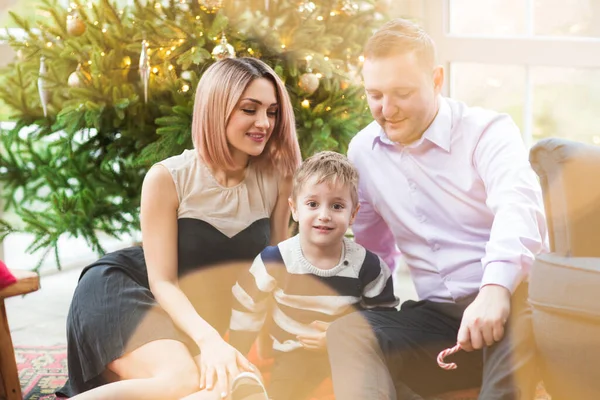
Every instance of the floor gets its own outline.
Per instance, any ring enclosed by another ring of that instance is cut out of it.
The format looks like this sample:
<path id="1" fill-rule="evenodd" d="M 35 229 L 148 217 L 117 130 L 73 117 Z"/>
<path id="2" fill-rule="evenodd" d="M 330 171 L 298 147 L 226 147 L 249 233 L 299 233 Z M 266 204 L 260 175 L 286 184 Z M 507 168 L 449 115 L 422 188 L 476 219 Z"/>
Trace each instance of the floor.
<path id="1" fill-rule="evenodd" d="M 65 325 L 69 306 L 82 267 L 89 262 L 90 254 L 85 254 L 86 263 L 71 263 L 70 267 L 58 273 L 47 272 L 41 276 L 41 290 L 24 296 L 10 298 L 6 300 L 6 305 L 9 324 L 14 345 L 39 346 L 48 346 L 66 343 Z M 414 288 L 405 268 L 400 268 L 397 272 L 395 278 L 395 290 L 402 301 L 416 298 Z"/>
<path id="2" fill-rule="evenodd" d="M 79 275 L 81 268 L 75 268 L 47 276 L 41 276 L 41 289 L 36 292 L 23 296 L 6 299 L 5 302 L 12 339 L 15 346 L 21 345 L 34 346 L 46 346 L 62 344 L 66 343 L 65 325 L 69 306 Z"/>
<path id="3" fill-rule="evenodd" d="M 59 243 L 59 255 L 62 267 L 60 271 L 57 267 L 54 254 L 46 257 L 40 268 L 40 277 L 41 289 L 36 292 L 22 296 L 13 297 L 5 300 L 8 321 L 14 345 L 39 346 L 48 346 L 62 344 L 66 344 L 66 319 L 70 302 L 82 268 L 95 260 L 98 256 L 85 242 L 82 238 L 70 238 L 62 237 Z M 1 257 L 10 268 L 32 270 L 43 256 L 41 252 L 30 254 L 26 250 L 32 241 L 32 237 L 24 234 L 11 234 L 0 244 L 3 249 Z M 106 251 L 112 251 L 130 245 L 134 239 L 128 236 L 120 240 L 100 235 L 100 242 Z"/>

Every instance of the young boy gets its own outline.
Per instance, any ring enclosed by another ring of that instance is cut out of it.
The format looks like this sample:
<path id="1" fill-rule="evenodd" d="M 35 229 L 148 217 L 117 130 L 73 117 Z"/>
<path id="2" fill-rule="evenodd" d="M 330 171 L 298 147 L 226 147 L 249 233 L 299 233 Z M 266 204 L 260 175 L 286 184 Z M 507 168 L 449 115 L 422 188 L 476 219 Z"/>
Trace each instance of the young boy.
<path id="1" fill-rule="evenodd" d="M 234 304 L 230 326 L 230 343 L 243 353 L 247 353 L 264 324 L 268 310 L 273 319 L 269 323 L 275 361 L 272 371 L 268 393 L 272 400 L 305 399 L 330 373 L 326 347 L 326 331 L 329 323 L 342 316 L 358 310 L 387 308 L 391 310 L 399 304 L 394 294 L 390 270 L 381 259 L 344 235 L 353 222 L 359 207 L 357 189 L 358 173 L 344 155 L 328 151 L 318 153 L 304 161 L 294 176 L 292 195 L 289 200 L 293 218 L 299 225 L 299 234 L 274 246 L 267 247 L 255 260 L 249 271 L 243 274 L 233 288 Z"/>

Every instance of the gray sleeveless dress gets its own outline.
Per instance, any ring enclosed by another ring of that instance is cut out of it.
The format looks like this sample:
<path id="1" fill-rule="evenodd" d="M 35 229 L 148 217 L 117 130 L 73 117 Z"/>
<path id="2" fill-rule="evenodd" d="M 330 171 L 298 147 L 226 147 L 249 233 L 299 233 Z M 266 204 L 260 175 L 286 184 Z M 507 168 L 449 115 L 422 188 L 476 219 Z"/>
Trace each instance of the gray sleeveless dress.
<path id="1" fill-rule="evenodd" d="M 174 181 L 179 201 L 178 216 L 178 273 L 181 287 L 202 317 L 223 335 L 227 329 L 231 312 L 231 289 L 240 271 L 249 268 L 254 257 L 270 243 L 270 217 L 275 205 L 278 192 L 276 174 L 262 172 L 250 163 L 244 180 L 236 186 L 228 188 L 219 185 L 194 150 L 186 150 L 180 155 L 166 159 L 159 164 L 168 169 Z M 169 317 L 157 304 L 150 290 L 142 247 L 132 247 L 108 254 L 83 270 L 71 304 L 67 322 L 69 380 L 57 395 L 72 396 L 105 383 L 101 375 L 109 363 L 127 353 L 149 342 L 160 339 L 174 339 L 185 343 L 193 354 L 198 354 L 198 349 L 190 339 L 176 327 Z"/>

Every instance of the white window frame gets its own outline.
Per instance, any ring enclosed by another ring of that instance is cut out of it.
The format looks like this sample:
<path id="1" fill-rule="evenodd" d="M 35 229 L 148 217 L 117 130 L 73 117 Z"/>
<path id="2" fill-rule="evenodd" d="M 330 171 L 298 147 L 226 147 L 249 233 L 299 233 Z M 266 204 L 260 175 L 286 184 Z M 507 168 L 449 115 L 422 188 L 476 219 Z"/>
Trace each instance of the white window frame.
<path id="1" fill-rule="evenodd" d="M 423 0 L 423 20 L 425 28 L 436 44 L 439 61 L 445 68 L 447 73 L 443 90 L 444 95 L 452 96 L 453 92 L 451 64 L 457 62 L 491 64 L 520 65 L 524 67 L 526 72 L 525 79 L 524 105 L 523 138 L 527 146 L 532 145 L 533 119 L 533 83 L 531 77 L 531 67 L 537 66 L 577 68 L 600 68 L 600 38 L 534 36 L 534 0 L 525 0 L 527 13 L 527 30 L 524 36 L 510 36 L 462 35 L 451 33 L 450 26 L 450 14 L 451 0 Z"/>

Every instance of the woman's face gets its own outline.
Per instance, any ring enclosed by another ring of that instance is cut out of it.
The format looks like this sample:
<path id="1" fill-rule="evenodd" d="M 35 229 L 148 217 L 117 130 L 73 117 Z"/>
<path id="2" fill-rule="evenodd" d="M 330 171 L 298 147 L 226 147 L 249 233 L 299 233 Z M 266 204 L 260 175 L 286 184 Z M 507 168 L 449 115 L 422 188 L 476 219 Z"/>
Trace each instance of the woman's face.
<path id="1" fill-rule="evenodd" d="M 231 153 L 238 166 L 245 167 L 250 156 L 259 156 L 263 151 L 274 129 L 278 108 L 275 86 L 272 82 L 264 78 L 259 78 L 254 80 L 248 85 L 231 115 L 226 130 L 226 135 Z"/>

